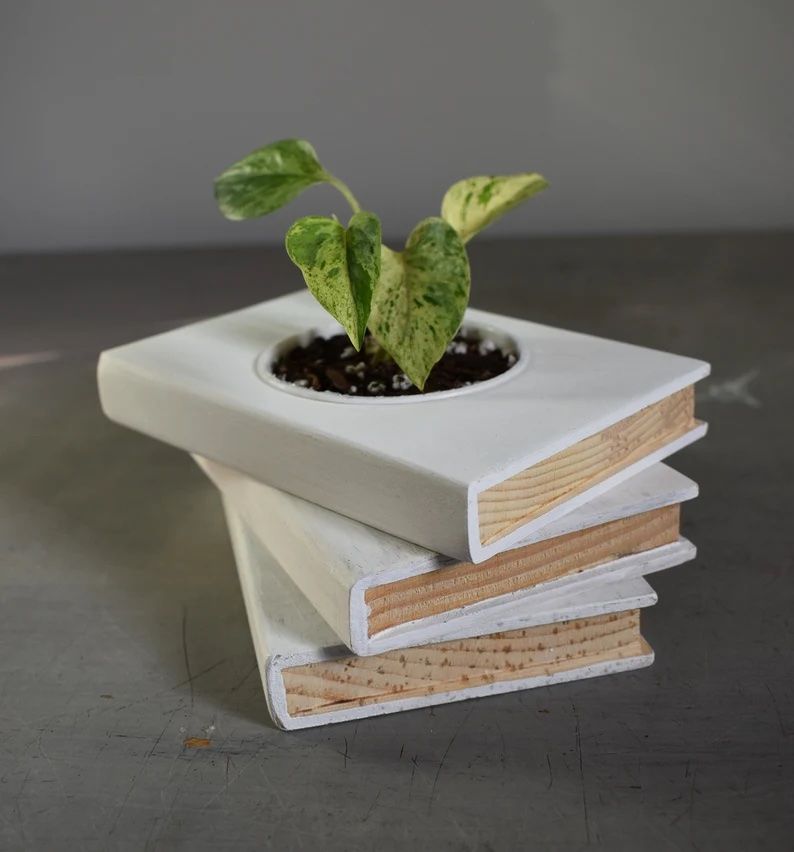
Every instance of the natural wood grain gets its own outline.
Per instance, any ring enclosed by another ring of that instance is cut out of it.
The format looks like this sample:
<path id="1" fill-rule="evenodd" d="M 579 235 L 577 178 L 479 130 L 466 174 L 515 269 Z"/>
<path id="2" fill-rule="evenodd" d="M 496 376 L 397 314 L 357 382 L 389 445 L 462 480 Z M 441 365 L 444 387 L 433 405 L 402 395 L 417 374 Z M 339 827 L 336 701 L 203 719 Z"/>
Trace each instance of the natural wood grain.
<path id="1" fill-rule="evenodd" d="M 289 668 L 282 671 L 289 713 L 295 716 L 316 714 L 346 708 L 460 690 L 486 684 L 551 674 L 603 661 L 640 655 L 647 651 L 639 632 L 639 609 L 616 613 L 391 652 L 369 657 L 347 656 L 335 660 Z"/>
<path id="2" fill-rule="evenodd" d="M 548 511 L 560 503 L 586 490 L 690 431 L 697 425 L 694 415 L 694 387 L 689 386 L 584 440 L 478 494 L 479 527 L 481 544 L 488 544 Z"/>
<path id="3" fill-rule="evenodd" d="M 365 601 L 369 607 L 368 630 L 370 636 L 394 626 L 535 586 L 539 583 L 574 573 L 624 555 L 641 552 L 678 540 L 680 523 L 680 505 L 675 504 L 571 533 L 500 554 L 480 564 L 457 563 L 423 574 L 368 589 L 365 593 Z"/>

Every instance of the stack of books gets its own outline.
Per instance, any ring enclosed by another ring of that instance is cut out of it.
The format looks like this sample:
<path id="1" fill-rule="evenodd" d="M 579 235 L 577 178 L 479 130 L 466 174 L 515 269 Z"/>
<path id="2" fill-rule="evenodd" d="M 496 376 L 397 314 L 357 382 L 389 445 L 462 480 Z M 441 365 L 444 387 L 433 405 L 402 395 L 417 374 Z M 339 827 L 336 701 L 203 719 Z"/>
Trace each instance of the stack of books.
<path id="1" fill-rule="evenodd" d="M 709 373 L 707 363 L 469 309 L 465 322 L 509 336 L 519 353 L 516 366 L 502 377 L 459 392 L 365 401 L 292 388 L 268 373 L 276 352 L 308 334 L 329 330 L 327 318 L 308 293 L 298 293 L 104 352 L 99 365 L 100 398 L 109 418 L 189 451 L 221 492 L 268 707 L 277 725 L 289 730 L 635 669 L 652 663 L 653 652 L 640 633 L 641 611 L 658 600 L 646 576 L 694 559 L 695 547 L 680 535 L 681 506 L 697 494 L 696 484 L 661 461 L 704 435 L 707 427 L 694 416 L 694 384 Z"/>

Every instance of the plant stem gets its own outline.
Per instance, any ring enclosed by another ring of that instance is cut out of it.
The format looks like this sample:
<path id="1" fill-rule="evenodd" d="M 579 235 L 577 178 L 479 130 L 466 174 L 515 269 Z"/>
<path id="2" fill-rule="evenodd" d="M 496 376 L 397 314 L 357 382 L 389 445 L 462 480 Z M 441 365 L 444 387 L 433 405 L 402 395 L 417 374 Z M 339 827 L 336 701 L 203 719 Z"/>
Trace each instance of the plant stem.
<path id="1" fill-rule="evenodd" d="M 334 186 L 346 199 L 355 213 L 361 212 L 361 206 L 347 185 L 333 175 L 329 175 L 328 181 L 330 185 Z"/>
<path id="2" fill-rule="evenodd" d="M 365 351 L 372 359 L 375 364 L 387 363 L 393 360 L 389 354 L 375 337 L 370 332 L 369 336 L 365 340 Z"/>

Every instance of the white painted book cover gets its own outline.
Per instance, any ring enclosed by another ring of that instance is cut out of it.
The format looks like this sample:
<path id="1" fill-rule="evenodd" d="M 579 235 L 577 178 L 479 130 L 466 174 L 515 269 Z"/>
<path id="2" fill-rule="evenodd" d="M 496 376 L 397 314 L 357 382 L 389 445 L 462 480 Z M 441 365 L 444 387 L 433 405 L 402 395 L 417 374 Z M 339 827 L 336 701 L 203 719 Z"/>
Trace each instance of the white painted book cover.
<path id="1" fill-rule="evenodd" d="M 265 485 L 222 465 L 199 458 L 195 459 L 221 491 L 227 504 L 235 509 L 342 642 L 360 656 L 491 632 L 495 623 L 521 625 L 526 613 L 537 608 L 547 612 L 555 599 L 572 588 L 610 578 L 641 576 L 692 560 L 696 548 L 679 534 L 680 503 L 697 495 L 697 485 L 683 475 L 661 464 L 642 472 L 533 535 L 516 548 L 480 564 L 465 563 L 428 551 Z"/>
<path id="2" fill-rule="evenodd" d="M 518 357 L 514 366 L 499 377 L 471 387 L 434 395 L 361 400 L 331 393 L 318 393 L 279 381 L 269 369 L 277 354 L 296 341 L 339 331 L 308 292 L 300 292 L 104 352 L 97 371 L 102 408 L 111 419 L 244 472 L 261 481 L 433 551 L 475 562 L 483 561 L 705 434 L 706 425 L 695 419 L 693 384 L 709 373 L 706 362 L 470 309 L 463 323 L 507 340 Z"/>
<path id="3" fill-rule="evenodd" d="M 269 711 L 278 728 L 298 729 L 543 686 L 642 668 L 653 663 L 653 652 L 639 632 L 640 610 L 656 603 L 656 594 L 641 577 L 591 584 L 558 599 L 552 606 L 523 613 L 523 627 L 494 624 L 490 634 L 362 658 L 349 652 L 234 510 L 227 504 L 227 518 L 256 655 Z"/>

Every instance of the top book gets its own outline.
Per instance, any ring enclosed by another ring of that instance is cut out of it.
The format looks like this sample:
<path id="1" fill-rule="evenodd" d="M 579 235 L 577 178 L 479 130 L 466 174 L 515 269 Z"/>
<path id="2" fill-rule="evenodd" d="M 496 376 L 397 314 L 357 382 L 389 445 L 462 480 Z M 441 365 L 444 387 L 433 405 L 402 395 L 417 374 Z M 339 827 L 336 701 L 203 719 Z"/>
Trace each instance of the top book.
<path id="1" fill-rule="evenodd" d="M 313 334 L 337 331 L 308 292 L 302 291 L 101 353 L 98 372 L 101 405 L 111 419 L 177 446 L 233 467 L 263 482 L 437 552 L 477 563 L 506 549 L 531 533 L 705 434 L 706 426 L 694 418 L 694 383 L 708 374 L 709 365 L 701 361 L 470 309 L 463 325 L 486 330 L 515 348 L 518 363 L 497 379 L 447 393 L 365 400 L 303 389 L 278 381 L 268 369 L 283 347 Z"/>

